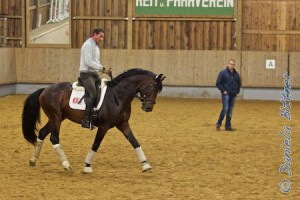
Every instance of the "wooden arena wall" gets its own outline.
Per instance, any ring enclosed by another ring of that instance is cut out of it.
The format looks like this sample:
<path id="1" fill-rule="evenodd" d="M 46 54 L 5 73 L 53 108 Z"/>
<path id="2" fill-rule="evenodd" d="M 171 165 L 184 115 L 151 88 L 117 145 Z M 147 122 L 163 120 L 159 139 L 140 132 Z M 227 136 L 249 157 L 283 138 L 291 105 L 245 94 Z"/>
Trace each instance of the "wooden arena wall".
<path id="1" fill-rule="evenodd" d="M 156 73 L 163 73 L 168 77 L 164 83 L 168 85 L 185 86 L 213 86 L 215 83 L 216 76 L 219 71 L 224 68 L 229 58 L 237 58 L 237 70 L 240 70 L 240 51 L 178 51 L 156 50 L 151 51 L 143 50 L 133 50 L 129 55 L 127 50 L 115 50 L 111 49 L 101 51 L 101 56 L 102 64 L 112 68 L 115 76 L 131 68 L 142 68 L 150 70 Z M 80 49 L 35 48 L 27 48 L 25 49 L 15 49 L 17 73 L 17 81 L 21 83 L 53 83 L 61 81 L 75 81 L 78 76 Z"/>
<path id="2" fill-rule="evenodd" d="M 0 37 L 5 35 L 5 40 L 2 38 L 0 41 L 0 47 L 22 47 L 22 43 L 25 42 L 23 38 L 25 35 L 24 22 L 25 24 L 24 11 L 24 6 L 22 0 L 1 0 L 0 3 Z"/>
<path id="3" fill-rule="evenodd" d="M 105 49 L 132 49 L 193 50 L 232 50 L 255 51 L 300 51 L 300 4 L 299 0 L 236 0 L 235 16 L 238 20 L 222 18 L 175 18 L 139 17 L 134 16 L 133 0 L 70 0 L 71 38 L 71 48 L 80 48 L 83 42 L 90 34 L 93 28 L 97 26 L 104 28 L 106 31 L 106 36 L 103 47 Z M 25 24 L 26 20 L 30 20 L 32 26 L 36 26 L 36 21 L 33 16 L 37 16 L 37 8 L 38 0 L 0 0 L 0 17 L 7 17 L 7 29 L 5 34 L 7 37 L 7 47 L 26 47 L 25 42 L 26 35 Z M 49 7 L 49 0 L 42 0 L 39 6 L 39 12 L 44 20 L 47 18 Z M 24 12 L 28 1 L 30 6 L 30 14 L 27 18 Z M 0 19 L 0 28 L 4 26 Z"/>
<path id="4" fill-rule="evenodd" d="M 23 83 L 52 83 L 60 81 L 70 81 L 77 80 L 80 48 L 84 40 L 89 37 L 91 30 L 96 26 L 105 28 L 105 40 L 101 52 L 101 61 L 106 66 L 112 67 L 115 75 L 127 69 L 134 67 L 139 67 L 151 70 L 157 73 L 163 73 L 167 75 L 166 84 L 177 86 L 214 86 L 215 81 L 218 71 L 225 67 L 228 59 L 232 57 L 237 60 L 237 68 L 243 79 L 243 87 L 265 87 L 270 88 L 282 87 L 282 75 L 287 70 L 293 78 L 293 86 L 300 89 L 300 79 L 296 79 L 300 74 L 299 52 L 300 48 L 300 0 L 246 0 L 236 1 L 237 6 L 235 12 L 238 21 L 229 19 L 199 18 L 176 18 L 134 17 L 133 0 L 71 0 L 70 14 L 71 34 L 71 48 L 26 48 L 26 33 L 25 22 L 30 19 L 34 25 L 34 5 L 31 9 L 31 14 L 27 18 L 25 10 L 28 1 L 37 2 L 37 0 L 0 0 L 0 18 L 6 20 L 0 20 L 0 36 L 6 35 L 5 42 L 2 36 L 0 42 L 11 48 L 0 48 L 0 84 L 5 84 L 18 82 Z M 265 69 L 266 59 L 276 59 L 276 70 Z M 45 6 L 40 11 L 42 15 L 46 15 Z"/>
<path id="5" fill-rule="evenodd" d="M 17 64 L 16 63 L 15 52 L 14 48 L 0 48 L 0 85 L 15 84 L 17 81 L 17 75 L 16 68 Z"/>
<path id="6" fill-rule="evenodd" d="M 90 34 L 94 27 L 98 26 L 104 28 L 106 32 L 106 38 L 103 47 L 113 49 L 124 49 L 131 45 L 133 49 L 162 49 L 166 50 L 170 49 L 181 50 L 210 50 L 215 49 L 224 50 L 226 49 L 231 50 L 235 50 L 233 37 L 235 30 L 235 23 L 233 19 L 189 18 L 184 19 L 177 17 L 172 18 L 144 17 L 136 17 L 132 8 L 134 1 L 126 0 L 122 0 L 116 1 L 112 0 L 104 1 L 93 1 L 87 0 L 85 1 L 72 1 L 72 42 L 72 47 L 79 48 L 83 42 Z M 132 45 L 127 43 L 132 41 Z"/>
<path id="7" fill-rule="evenodd" d="M 167 78 L 164 83 L 171 86 L 202 86 L 214 87 L 217 76 L 220 70 L 225 67 L 229 58 L 235 58 L 237 62 L 236 68 L 242 77 L 243 87 L 272 88 L 282 88 L 284 85 L 283 73 L 288 72 L 293 79 L 292 84 L 292 88 L 300 88 L 300 80 L 297 78 L 300 74 L 300 69 L 299 52 L 285 53 L 287 52 L 263 52 L 241 51 L 196 51 L 190 50 L 182 51 L 154 50 L 150 51 L 146 50 L 132 50 L 129 54 L 127 50 L 104 49 L 101 53 L 101 59 L 104 66 L 112 67 L 114 76 L 119 74 L 128 69 L 135 67 L 147 69 L 159 74 L 160 73 L 166 74 Z M 76 81 L 78 76 L 80 49 L 39 48 L 0 48 L 0 85 L 11 83 L 53 83 L 67 81 Z M 276 69 L 266 69 L 266 59 L 274 59 L 276 62 Z"/>
<path id="8" fill-rule="evenodd" d="M 115 49 L 116 48 L 123 49 L 131 45 L 133 49 L 194 50 L 238 50 L 261 51 L 300 51 L 300 33 L 300 4 L 299 0 L 241 0 L 237 1 L 235 14 L 237 21 L 231 19 L 221 18 L 216 19 L 207 17 L 205 18 L 170 18 L 145 17 L 135 17 L 131 24 L 125 19 L 134 17 L 132 7 L 133 0 L 124 0 L 116 1 L 112 0 L 102 1 L 92 1 L 88 0 L 82 1 L 76 1 L 71 1 L 72 11 L 72 47 L 79 48 L 95 26 L 103 27 L 108 32 L 103 48 Z M 132 41 L 132 45 L 127 43 Z"/>
<path id="9" fill-rule="evenodd" d="M 299 0 L 242 0 L 243 4 L 242 13 L 243 22 L 242 23 L 242 50 L 259 51 L 299 51 L 300 49 L 300 2 Z"/>

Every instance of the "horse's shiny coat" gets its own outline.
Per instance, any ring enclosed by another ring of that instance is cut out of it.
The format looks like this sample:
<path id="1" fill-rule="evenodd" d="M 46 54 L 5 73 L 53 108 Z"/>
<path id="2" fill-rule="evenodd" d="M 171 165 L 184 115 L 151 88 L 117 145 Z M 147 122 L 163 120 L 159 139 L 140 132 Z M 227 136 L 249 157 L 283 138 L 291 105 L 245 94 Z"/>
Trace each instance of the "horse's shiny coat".
<path id="1" fill-rule="evenodd" d="M 131 69 L 121 74 L 111 81 L 107 82 L 108 87 L 103 104 L 98 113 L 97 118 L 93 124 L 98 127 L 97 133 L 91 149 L 86 157 L 85 161 L 86 165 L 83 172 L 89 173 L 92 172 L 90 165 L 93 158 L 99 147 L 105 135 L 110 128 L 117 127 L 124 135 L 133 146 L 142 165 L 143 171 L 149 171 L 152 167 L 148 164 L 142 149 L 132 133 L 129 122 L 131 111 L 131 102 L 137 95 L 142 102 L 142 109 L 147 112 L 152 111 L 158 93 L 162 88 L 162 81 L 166 78 L 161 75 L 156 75 L 149 71 L 140 69 Z M 30 161 L 30 165 L 34 166 L 36 161 L 39 156 L 42 146 L 43 141 L 50 132 L 51 134 L 50 139 L 65 169 L 72 169 L 59 143 L 60 126 L 64 119 L 68 119 L 76 123 L 80 124 L 85 111 L 71 109 L 69 106 L 69 100 L 72 88 L 71 83 L 58 83 L 44 89 L 40 89 L 28 96 L 24 104 L 22 120 L 22 127 L 24 138 L 29 142 L 35 146 L 34 154 Z M 48 117 L 48 123 L 39 130 L 35 127 L 40 118 L 40 106 Z M 35 130 L 39 132 L 38 138 L 35 133 Z"/>

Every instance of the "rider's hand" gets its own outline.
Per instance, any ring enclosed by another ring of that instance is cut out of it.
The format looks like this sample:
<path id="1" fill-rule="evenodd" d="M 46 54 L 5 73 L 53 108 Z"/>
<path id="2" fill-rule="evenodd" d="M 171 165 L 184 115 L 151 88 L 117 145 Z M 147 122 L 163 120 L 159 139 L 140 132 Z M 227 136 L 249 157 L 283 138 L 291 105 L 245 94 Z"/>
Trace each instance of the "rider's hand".
<path id="1" fill-rule="evenodd" d="M 102 72 L 108 74 L 108 75 L 112 73 L 111 68 L 109 68 L 103 67 L 103 68 Z"/>

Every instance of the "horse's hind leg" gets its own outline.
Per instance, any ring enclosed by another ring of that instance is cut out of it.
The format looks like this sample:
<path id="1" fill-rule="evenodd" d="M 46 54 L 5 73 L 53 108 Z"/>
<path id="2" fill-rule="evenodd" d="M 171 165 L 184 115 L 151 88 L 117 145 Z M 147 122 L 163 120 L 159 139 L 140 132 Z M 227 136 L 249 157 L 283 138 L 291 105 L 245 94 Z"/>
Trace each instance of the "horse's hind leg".
<path id="1" fill-rule="evenodd" d="M 32 157 L 29 162 L 31 166 L 35 166 L 36 162 L 36 161 L 39 157 L 42 147 L 43 141 L 48 134 L 49 134 L 51 130 L 51 126 L 49 122 L 41 129 L 40 129 L 38 138 L 37 139 L 35 146 L 34 152 Z"/>
<path id="2" fill-rule="evenodd" d="M 135 151 L 140 162 L 142 166 L 142 171 L 145 172 L 151 172 L 152 168 L 150 164 L 148 163 L 145 155 L 141 147 L 133 134 L 131 129 L 128 123 L 129 122 L 125 122 L 120 125 L 117 126 L 117 127 L 124 135 L 131 144 L 135 150 Z"/>

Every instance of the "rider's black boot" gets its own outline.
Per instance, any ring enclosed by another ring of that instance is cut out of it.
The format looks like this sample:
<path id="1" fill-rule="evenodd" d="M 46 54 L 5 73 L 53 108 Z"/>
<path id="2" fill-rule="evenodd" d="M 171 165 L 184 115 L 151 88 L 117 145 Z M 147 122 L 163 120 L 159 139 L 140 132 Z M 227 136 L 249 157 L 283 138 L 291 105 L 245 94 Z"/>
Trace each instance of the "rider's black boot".
<path id="1" fill-rule="evenodd" d="M 83 120 L 82 121 L 82 126 L 83 128 L 87 128 L 91 130 L 93 130 L 94 127 L 93 126 L 91 118 L 92 120 L 91 112 L 92 114 L 93 104 L 94 104 L 92 100 L 91 102 L 90 98 L 87 102 L 86 100 L 86 107 Z"/>

